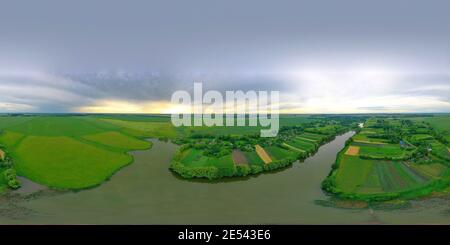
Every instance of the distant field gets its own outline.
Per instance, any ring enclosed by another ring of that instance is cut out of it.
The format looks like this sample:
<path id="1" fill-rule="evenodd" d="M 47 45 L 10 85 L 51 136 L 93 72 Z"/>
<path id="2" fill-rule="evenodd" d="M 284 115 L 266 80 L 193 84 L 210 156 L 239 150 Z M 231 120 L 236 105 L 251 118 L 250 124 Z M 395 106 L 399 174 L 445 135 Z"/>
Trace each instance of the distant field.
<path id="1" fill-rule="evenodd" d="M 440 116 L 434 115 L 436 116 L 428 117 L 416 117 L 410 118 L 413 120 L 421 122 L 421 121 L 429 123 L 431 126 L 443 134 L 443 135 L 449 143 L 448 145 L 450 146 L 450 115 L 438 115 Z"/>
<path id="2" fill-rule="evenodd" d="M 443 144 L 438 141 L 434 140 L 432 140 L 431 143 L 432 149 L 431 153 L 434 155 L 443 159 L 450 160 L 450 154 L 448 146 Z"/>
<path id="3" fill-rule="evenodd" d="M 121 130 L 127 133 L 135 136 L 146 137 L 152 137 L 156 138 L 163 137 L 167 137 L 171 138 L 176 136 L 177 132 L 174 126 L 169 122 L 156 122 L 134 121 L 128 121 L 113 119 L 100 119 L 101 121 L 120 127 Z"/>
<path id="4" fill-rule="evenodd" d="M 83 117 L 57 117 L 43 116 L 41 117 L 33 117 L 20 123 L 15 124 L 5 128 L 9 131 L 20 133 L 24 135 L 56 136 L 76 136 L 99 133 L 104 132 L 110 130 L 115 130 L 119 129 L 113 125 L 103 123 Z"/>
<path id="5" fill-rule="evenodd" d="M 411 118 L 412 120 L 419 121 L 427 122 L 428 123 L 433 127 L 440 131 L 445 131 L 450 132 L 450 117 L 449 115 L 443 116 L 445 115 L 441 116 L 423 117 L 417 117 Z"/>
<path id="6" fill-rule="evenodd" d="M 8 131 L 6 131 L 2 134 L 0 134 L 0 143 L 11 149 L 25 137 L 25 135 L 19 133 Z"/>
<path id="7" fill-rule="evenodd" d="M 149 142 L 137 139 L 123 134 L 118 132 L 106 132 L 102 133 L 83 136 L 82 138 L 87 140 L 116 148 L 127 150 L 132 149 L 140 150 L 149 148 L 151 146 Z"/>

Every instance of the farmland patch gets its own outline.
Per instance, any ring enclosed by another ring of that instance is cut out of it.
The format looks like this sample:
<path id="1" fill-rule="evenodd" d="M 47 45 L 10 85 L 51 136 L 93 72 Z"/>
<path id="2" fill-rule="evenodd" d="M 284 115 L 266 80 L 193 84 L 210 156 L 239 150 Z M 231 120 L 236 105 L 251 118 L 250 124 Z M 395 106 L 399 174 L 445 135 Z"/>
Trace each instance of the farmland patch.
<path id="1" fill-rule="evenodd" d="M 232 153 L 232 158 L 235 165 L 248 165 L 248 163 L 247 159 L 245 155 L 242 151 L 234 149 Z"/>
<path id="2" fill-rule="evenodd" d="M 360 148 L 357 146 L 349 146 L 346 152 L 344 153 L 347 155 L 353 156 L 357 156 L 359 152 Z"/>
<path id="3" fill-rule="evenodd" d="M 256 152 L 261 159 L 262 159 L 265 164 L 270 164 L 268 163 L 272 162 L 272 159 L 271 158 L 265 150 L 261 146 L 257 145 L 255 145 L 255 148 Z"/>

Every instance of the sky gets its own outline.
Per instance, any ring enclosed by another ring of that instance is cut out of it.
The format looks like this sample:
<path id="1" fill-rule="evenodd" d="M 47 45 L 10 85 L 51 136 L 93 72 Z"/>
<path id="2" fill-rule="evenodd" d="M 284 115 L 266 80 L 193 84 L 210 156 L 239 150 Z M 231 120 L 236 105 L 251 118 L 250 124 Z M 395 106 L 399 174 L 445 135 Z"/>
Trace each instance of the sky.
<path id="1" fill-rule="evenodd" d="M 0 112 L 72 112 L 95 113 L 171 113 L 178 108 L 170 103 L 171 95 L 178 90 L 192 91 L 194 82 L 202 82 L 205 89 L 223 91 L 233 90 L 280 91 L 280 110 L 285 113 L 353 113 L 412 112 L 450 112 L 450 2 L 445 0 L 418 1 L 414 0 L 339 0 L 290 1 L 240 0 L 178 0 L 118 1 L 110 0 L 48 1 L 30 1 L 17 0 L 0 2 Z"/>

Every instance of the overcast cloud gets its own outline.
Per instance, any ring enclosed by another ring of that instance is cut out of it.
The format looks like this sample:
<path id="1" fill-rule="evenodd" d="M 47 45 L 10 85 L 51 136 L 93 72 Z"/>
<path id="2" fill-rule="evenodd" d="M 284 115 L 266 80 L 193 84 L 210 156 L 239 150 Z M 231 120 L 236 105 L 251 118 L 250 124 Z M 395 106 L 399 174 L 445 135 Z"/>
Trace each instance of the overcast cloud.
<path id="1" fill-rule="evenodd" d="M 183 0 L 145 1 L 25 1 L 17 0 L 0 2 L 0 112 L 165 112 L 169 110 L 168 102 L 172 93 L 180 89 L 191 90 L 194 81 L 203 81 L 206 89 L 227 90 L 279 90 L 281 94 L 281 106 L 284 112 L 309 113 L 372 112 L 450 112 L 450 2 L 442 0 L 420 1 L 411 0 L 273 1 L 255 0 L 239 1 Z"/>

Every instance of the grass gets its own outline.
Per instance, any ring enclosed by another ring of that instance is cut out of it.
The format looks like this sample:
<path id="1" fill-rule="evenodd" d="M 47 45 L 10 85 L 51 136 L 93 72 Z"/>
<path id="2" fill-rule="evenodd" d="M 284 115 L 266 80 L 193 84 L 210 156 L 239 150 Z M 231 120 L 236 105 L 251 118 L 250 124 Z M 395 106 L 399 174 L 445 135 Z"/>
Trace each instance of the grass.
<path id="1" fill-rule="evenodd" d="M 286 143 L 283 143 L 282 145 L 288 148 L 290 148 L 288 149 L 294 151 L 299 152 L 306 152 L 305 150 L 292 146 Z"/>
<path id="2" fill-rule="evenodd" d="M 288 144 L 297 148 L 301 149 L 305 151 L 311 151 L 315 149 L 315 143 L 305 140 L 304 140 L 300 138 L 296 138 L 288 142 Z"/>
<path id="3" fill-rule="evenodd" d="M 231 135 L 238 136 L 242 135 L 259 134 L 261 129 L 261 127 L 251 127 L 247 126 L 241 127 L 209 127 L 205 126 L 195 127 L 186 127 L 182 126 L 184 127 L 179 127 L 178 129 L 182 134 L 189 135 L 194 135 L 192 134 L 201 135 L 211 135 L 215 136 L 220 135 Z"/>
<path id="4" fill-rule="evenodd" d="M 132 157 L 128 154 L 113 152 L 82 143 L 72 138 L 66 137 L 29 136 L 19 145 L 14 153 L 16 161 L 15 166 L 18 174 L 26 177 L 36 182 L 52 187 L 62 189 L 81 189 L 95 186 L 106 180 L 115 172 L 132 161 Z"/>
<path id="5" fill-rule="evenodd" d="M 385 143 L 389 141 L 385 139 L 374 138 L 371 138 L 368 136 L 373 135 L 380 133 L 380 130 L 368 129 L 370 130 L 364 129 L 359 133 L 357 134 L 352 137 L 355 141 L 358 141 L 372 143 L 376 143 L 380 144 L 381 143 Z"/>
<path id="6" fill-rule="evenodd" d="M 261 166 L 265 164 L 264 163 L 263 161 L 258 155 L 255 151 L 251 151 L 253 152 L 244 152 L 245 155 L 247 159 L 249 164 L 252 165 L 257 165 Z"/>
<path id="7" fill-rule="evenodd" d="M 433 140 L 432 142 L 431 140 L 431 145 L 432 149 L 431 153 L 436 156 L 442 159 L 450 160 L 450 153 L 447 146 L 439 142 L 440 141 Z"/>
<path id="8" fill-rule="evenodd" d="M 391 192 L 398 191 L 415 188 L 428 181 L 428 179 L 419 173 L 410 168 L 402 162 L 374 162 L 376 170 L 380 179 L 380 183 L 382 187 L 384 192 Z"/>
<path id="9" fill-rule="evenodd" d="M 192 167 L 202 167 L 213 166 L 219 168 L 233 168 L 234 166 L 234 162 L 233 162 L 231 154 L 229 154 L 219 158 L 204 156 L 202 150 L 194 149 L 193 150 L 192 148 L 185 151 L 181 161 L 185 166 Z"/>
<path id="10" fill-rule="evenodd" d="M 192 148 L 185 151 L 181 161 L 184 165 L 191 167 L 200 167 L 209 166 L 208 159 L 207 157 L 203 155 L 203 150 L 193 149 Z"/>
<path id="11" fill-rule="evenodd" d="M 16 116 L 0 116 L 0 129 L 4 129 L 15 125 L 20 124 L 32 119 L 33 117 L 26 117 L 20 116 L 22 117 Z"/>
<path id="12" fill-rule="evenodd" d="M 336 133 L 337 132 L 342 129 L 342 127 L 338 125 L 325 125 L 327 126 L 318 127 L 306 128 L 305 131 L 307 132 L 319 134 L 326 135 L 332 135 Z"/>
<path id="13" fill-rule="evenodd" d="M 82 189 L 98 185 L 107 179 L 119 169 L 132 162 L 132 157 L 126 153 L 127 151 L 145 149 L 151 147 L 150 143 L 126 134 L 126 128 L 102 120 L 94 116 L 19 116 L 17 117 L 0 117 L 0 126 L 2 130 L 0 137 L 0 143 L 4 145 L 13 159 L 18 174 L 26 177 L 38 183 L 61 189 Z"/>
<path id="14" fill-rule="evenodd" d="M 123 134 L 118 132 L 106 132 L 97 134 L 87 135 L 81 138 L 94 142 L 128 151 L 133 149 L 136 150 L 141 150 L 149 148 L 151 145 L 149 142 L 137 139 Z"/>
<path id="15" fill-rule="evenodd" d="M 402 162 L 386 161 L 377 161 L 361 159 L 355 156 L 342 155 L 341 160 L 340 167 L 337 173 L 336 183 L 339 188 L 346 192 L 360 193 L 364 194 L 385 193 L 405 190 L 419 187 L 428 181 L 430 179 L 417 168 L 412 168 Z"/>
<path id="16" fill-rule="evenodd" d="M 25 136 L 22 134 L 14 132 L 8 131 L 4 131 L 3 134 L 0 135 L 0 143 L 11 149 L 15 147 Z"/>
<path id="17" fill-rule="evenodd" d="M 90 120 L 84 117 L 50 116 L 42 116 L 40 117 L 33 117 L 29 120 L 24 121 L 24 122 L 7 127 L 7 130 L 25 135 L 46 136 L 80 136 L 90 134 L 94 134 L 104 132 L 118 127 L 111 126 L 103 123 L 99 123 L 95 120 Z"/>
<path id="18" fill-rule="evenodd" d="M 365 181 L 372 168 L 372 162 L 369 160 L 360 159 L 359 157 L 355 156 L 341 155 L 341 160 L 339 169 L 337 172 L 336 183 L 337 187 L 341 189 L 346 192 L 355 192 L 356 188 L 362 185 Z"/>
<path id="19" fill-rule="evenodd" d="M 415 142 L 416 141 L 432 140 L 434 138 L 431 135 L 427 134 L 415 134 L 411 136 L 411 141 Z"/>
<path id="20" fill-rule="evenodd" d="M 164 137 L 173 138 L 177 136 L 177 132 L 175 127 L 169 122 L 158 122 L 136 121 L 129 121 L 113 119 L 99 119 L 102 121 L 119 127 L 125 132 L 130 134 L 134 136 L 142 137 L 146 137 L 157 138 Z"/>
<path id="21" fill-rule="evenodd" d="M 324 136 L 322 135 L 311 133 L 309 133 L 305 132 L 298 136 L 300 137 L 309 139 L 313 140 L 318 141 L 324 138 Z"/>
<path id="22" fill-rule="evenodd" d="M 450 116 L 448 115 L 433 115 L 435 116 L 425 117 L 419 117 L 409 118 L 417 122 L 424 122 L 428 123 L 439 132 L 441 133 L 448 142 L 450 142 Z"/>
<path id="23" fill-rule="evenodd" d="M 446 166 L 439 163 L 433 163 L 429 164 L 411 164 L 410 167 L 415 170 L 422 173 L 427 176 L 431 178 L 437 178 L 441 177 L 444 173 L 448 171 L 448 169 Z"/>
<path id="24" fill-rule="evenodd" d="M 410 118 L 413 120 L 417 121 L 421 121 L 429 123 L 432 127 L 440 131 L 445 131 L 450 132 L 450 116 L 446 115 L 438 116 L 434 115 L 436 116 L 426 117 L 420 117 Z"/>
<path id="25" fill-rule="evenodd" d="M 358 146 L 360 147 L 359 155 L 366 155 L 374 157 L 401 157 L 405 154 L 405 150 L 400 147 L 400 145 L 394 144 L 373 144 L 365 143 L 355 142 L 351 145 Z"/>
<path id="26" fill-rule="evenodd" d="M 264 148 L 266 151 L 270 156 L 272 160 L 279 160 L 284 159 L 288 157 L 295 157 L 295 153 L 291 151 L 275 146 L 270 146 Z"/>

